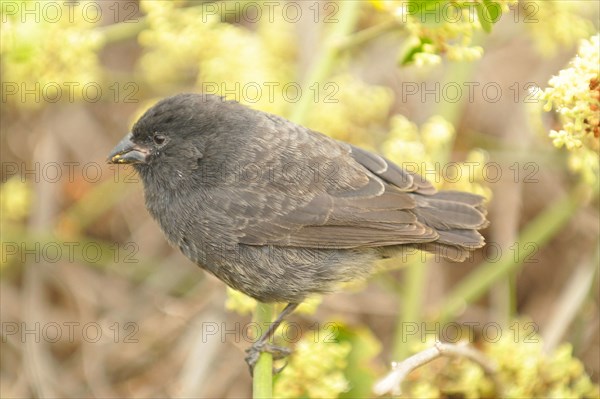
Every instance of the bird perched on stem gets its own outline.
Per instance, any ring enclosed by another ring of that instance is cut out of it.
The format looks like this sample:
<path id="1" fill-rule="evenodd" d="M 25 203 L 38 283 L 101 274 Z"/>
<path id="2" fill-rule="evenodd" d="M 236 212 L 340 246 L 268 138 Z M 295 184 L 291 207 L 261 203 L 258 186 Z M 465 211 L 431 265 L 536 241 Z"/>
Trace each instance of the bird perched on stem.
<path id="1" fill-rule="evenodd" d="M 147 209 L 160 226 L 170 243 L 180 249 L 185 256 L 233 288 L 261 302 L 284 302 L 289 304 L 269 329 L 251 348 L 247 360 L 252 368 L 262 350 L 286 355 L 287 351 L 267 344 L 282 319 L 310 294 L 330 292 L 340 283 L 368 276 L 374 261 L 399 255 L 404 250 L 417 248 L 457 261 L 463 261 L 471 251 L 484 245 L 484 239 L 478 231 L 487 225 L 482 197 L 469 193 L 453 191 L 437 192 L 429 182 L 380 156 L 293 123 L 281 117 L 248 108 L 238 103 L 209 94 L 180 94 L 160 101 L 145 113 L 110 154 L 108 162 L 133 165 L 143 181 Z"/>

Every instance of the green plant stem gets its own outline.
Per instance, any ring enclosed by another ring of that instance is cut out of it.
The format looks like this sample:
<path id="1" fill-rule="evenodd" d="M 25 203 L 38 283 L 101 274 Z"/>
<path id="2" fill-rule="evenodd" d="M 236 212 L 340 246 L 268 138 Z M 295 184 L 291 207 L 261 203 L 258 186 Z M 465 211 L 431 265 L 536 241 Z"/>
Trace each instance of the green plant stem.
<path id="1" fill-rule="evenodd" d="M 335 26 L 335 28 L 329 37 L 327 43 L 315 58 L 316 62 L 310 70 L 304 85 L 305 92 L 308 92 L 308 87 L 314 82 L 319 82 L 325 79 L 330 73 L 335 60 L 339 52 L 339 48 L 335 44 L 335 39 L 342 38 L 349 34 L 353 29 L 357 20 L 358 12 L 361 2 L 357 1 L 340 2 L 340 12 L 339 21 Z M 268 398 L 272 397 L 272 355 L 267 353 L 262 353 L 258 361 L 254 370 L 253 383 L 253 398 Z M 306 117 L 312 97 L 308 95 L 303 95 L 293 109 L 290 119 L 297 123 L 302 124 Z M 271 322 L 273 317 L 273 305 L 258 303 L 255 313 L 255 318 L 259 325 L 264 325 Z"/>
<path id="2" fill-rule="evenodd" d="M 358 17 L 358 12 L 362 2 L 360 1 L 344 1 L 339 2 L 340 8 L 339 19 L 331 33 L 315 58 L 316 62 L 309 71 L 304 81 L 303 90 L 305 94 L 300 97 L 300 99 L 291 112 L 290 119 L 296 123 L 300 124 L 304 124 L 313 97 L 307 94 L 311 85 L 322 81 L 328 77 L 331 71 L 335 61 L 340 52 L 340 48 L 339 43 L 345 39 L 351 32 L 354 28 Z"/>
<path id="3" fill-rule="evenodd" d="M 416 259 L 409 264 L 405 270 L 403 289 L 400 298 L 400 306 L 401 312 L 396 324 L 393 351 L 393 359 L 398 360 L 405 359 L 409 354 L 410 340 L 411 336 L 407 334 L 411 332 L 413 326 L 419 329 L 418 323 L 422 320 L 421 313 L 422 313 L 423 297 L 427 271 L 427 264 Z"/>
<path id="4" fill-rule="evenodd" d="M 504 254 L 497 260 L 484 263 L 462 280 L 456 288 L 449 293 L 439 311 L 439 320 L 443 322 L 454 316 L 462 310 L 466 304 L 478 299 L 496 282 L 509 275 L 521 265 L 542 246 L 546 244 L 570 219 L 584 201 L 585 196 L 581 187 L 576 187 L 568 196 L 557 201 L 538 216 L 524 228 L 518 240 L 516 250 Z"/>
<path id="5" fill-rule="evenodd" d="M 273 394 L 273 387 L 272 374 L 273 362 L 272 353 L 262 352 L 254 369 L 253 382 L 253 398 L 272 398 Z M 257 302 L 257 305 L 254 316 L 256 322 L 259 326 L 267 328 L 273 320 L 274 309 L 274 305 Z"/>
<path id="6" fill-rule="evenodd" d="M 344 51 L 359 47 L 387 33 L 398 29 L 402 29 L 402 25 L 395 19 L 391 19 L 374 26 L 369 27 L 353 34 L 340 42 L 337 49 Z"/>
<path id="7" fill-rule="evenodd" d="M 460 87 L 464 87 L 465 82 L 472 76 L 476 66 L 476 63 L 472 61 L 456 61 L 447 63 L 447 70 L 444 75 L 443 84 L 448 84 L 450 83 L 459 85 Z M 441 116 L 455 127 L 459 124 L 461 115 L 463 115 L 463 111 L 465 104 L 465 99 L 469 96 L 461 96 L 460 100 L 452 102 L 446 101 L 444 97 L 432 114 Z M 448 147 L 448 155 L 452 148 Z"/>
<path id="8" fill-rule="evenodd" d="M 552 307 L 553 311 L 549 320 L 545 325 L 541 333 L 544 345 L 544 351 L 549 354 L 553 352 L 560 342 L 566 332 L 581 313 L 582 306 L 587 302 L 595 300 L 590 297 L 590 292 L 593 296 L 594 291 L 592 288 L 600 263 L 600 246 L 597 246 L 594 254 L 585 260 L 575 268 L 564 287 L 561 294 Z M 572 339 L 569 339 L 575 349 L 577 342 Z M 580 331 L 576 331 L 575 336 L 579 335 Z"/>

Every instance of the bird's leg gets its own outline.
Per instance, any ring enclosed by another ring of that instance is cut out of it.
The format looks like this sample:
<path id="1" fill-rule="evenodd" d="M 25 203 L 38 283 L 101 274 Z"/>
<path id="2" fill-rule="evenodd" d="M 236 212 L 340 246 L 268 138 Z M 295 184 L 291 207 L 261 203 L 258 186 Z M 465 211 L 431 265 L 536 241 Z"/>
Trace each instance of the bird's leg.
<path id="1" fill-rule="evenodd" d="M 253 374 L 254 367 L 259 359 L 260 353 L 265 352 L 272 353 L 275 360 L 283 358 L 287 356 L 291 353 L 290 349 L 273 345 L 268 343 L 283 320 L 299 306 L 299 303 L 289 303 L 271 324 L 267 330 L 250 348 L 246 350 L 247 354 L 248 354 L 245 359 L 250 369 L 250 373 Z M 280 368 L 277 372 L 282 370 Z"/>

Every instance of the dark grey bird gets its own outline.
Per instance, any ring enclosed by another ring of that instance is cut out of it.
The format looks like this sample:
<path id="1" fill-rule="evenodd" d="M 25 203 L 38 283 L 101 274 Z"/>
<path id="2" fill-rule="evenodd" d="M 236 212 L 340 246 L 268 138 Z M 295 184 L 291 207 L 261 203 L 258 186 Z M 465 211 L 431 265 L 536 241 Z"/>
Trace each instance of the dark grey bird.
<path id="1" fill-rule="evenodd" d="M 429 182 L 380 156 L 293 123 L 281 117 L 251 109 L 238 103 L 209 94 L 180 94 L 160 101 L 146 112 L 109 156 L 109 162 L 133 165 L 143 181 L 146 206 L 172 245 L 177 246 L 189 259 L 233 288 L 262 302 L 287 302 L 288 306 L 272 326 L 253 347 L 247 359 L 252 366 L 261 351 L 272 349 L 266 344 L 281 320 L 309 295 L 332 291 L 340 283 L 368 276 L 375 261 L 400 254 L 403 250 L 418 248 L 460 262 L 475 249 L 484 246 L 484 239 L 478 231 L 487 225 L 482 197 L 465 192 L 449 191 L 437 192 Z"/>

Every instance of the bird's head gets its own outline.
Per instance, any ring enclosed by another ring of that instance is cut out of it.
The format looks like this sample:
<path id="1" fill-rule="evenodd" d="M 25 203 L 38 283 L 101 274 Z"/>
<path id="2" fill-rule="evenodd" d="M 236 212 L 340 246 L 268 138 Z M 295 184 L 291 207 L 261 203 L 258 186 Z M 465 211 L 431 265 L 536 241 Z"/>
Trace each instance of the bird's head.
<path id="1" fill-rule="evenodd" d="M 172 183 L 191 177 L 206 157 L 218 151 L 212 143 L 228 128 L 224 115 L 238 104 L 225 101 L 221 97 L 210 95 L 188 93 L 166 98 L 147 110 L 134 125 L 131 132 L 126 135 L 111 152 L 108 158 L 108 163 L 119 164 L 131 164 L 143 178 L 164 179 Z"/>

